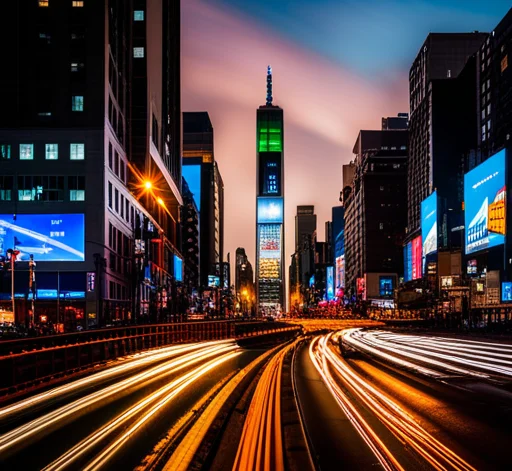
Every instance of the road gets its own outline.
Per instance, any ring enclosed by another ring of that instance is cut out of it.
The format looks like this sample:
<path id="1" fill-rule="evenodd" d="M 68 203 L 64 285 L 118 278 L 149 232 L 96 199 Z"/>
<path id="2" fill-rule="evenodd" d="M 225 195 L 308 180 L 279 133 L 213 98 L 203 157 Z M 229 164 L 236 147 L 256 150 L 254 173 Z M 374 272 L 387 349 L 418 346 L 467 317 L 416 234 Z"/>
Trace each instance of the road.
<path id="1" fill-rule="evenodd" d="M 369 469 L 377 464 L 386 469 L 511 469 L 512 463 L 509 447 L 512 442 L 511 412 L 512 396 L 509 392 L 506 374 L 510 359 L 504 345 L 476 344 L 450 339 L 416 338 L 384 332 L 350 330 L 345 332 L 346 343 L 364 347 L 372 356 L 356 354 L 344 358 L 340 355 L 336 336 L 316 337 L 309 346 L 303 346 L 298 354 L 295 371 L 298 393 L 312 446 L 322 470 L 339 468 L 341 463 L 351 469 Z M 463 358 L 465 362 L 459 363 L 458 358 Z M 419 355 L 411 359 L 410 354 Z"/>
<path id="2" fill-rule="evenodd" d="M 166 431 L 204 394 L 217 383 L 254 359 L 261 351 L 242 350 L 232 341 L 220 341 L 164 348 L 134 356 L 117 366 L 15 403 L 0 410 L 0 469 L 7 470 L 117 469 L 133 469 Z"/>

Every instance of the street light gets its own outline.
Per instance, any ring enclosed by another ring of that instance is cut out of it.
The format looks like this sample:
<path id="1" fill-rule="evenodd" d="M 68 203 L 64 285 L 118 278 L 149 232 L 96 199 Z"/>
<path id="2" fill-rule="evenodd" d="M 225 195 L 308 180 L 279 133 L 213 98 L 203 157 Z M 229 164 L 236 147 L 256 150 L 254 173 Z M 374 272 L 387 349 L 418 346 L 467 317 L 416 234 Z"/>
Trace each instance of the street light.
<path id="1" fill-rule="evenodd" d="M 153 186 L 151 181 L 148 180 L 144 182 L 144 187 L 148 190 L 152 189 L 152 185 Z"/>

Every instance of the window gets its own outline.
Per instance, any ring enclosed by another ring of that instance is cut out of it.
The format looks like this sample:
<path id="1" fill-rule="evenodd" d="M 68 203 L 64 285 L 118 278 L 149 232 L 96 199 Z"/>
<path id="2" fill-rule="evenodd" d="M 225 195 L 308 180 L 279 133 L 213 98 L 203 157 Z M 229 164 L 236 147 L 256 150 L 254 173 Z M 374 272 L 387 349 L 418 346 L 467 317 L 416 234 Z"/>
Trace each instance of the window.
<path id="1" fill-rule="evenodd" d="M 109 165 L 109 167 L 112 171 L 113 165 L 113 148 L 112 143 L 109 142 L 108 159 Z"/>
<path id="2" fill-rule="evenodd" d="M 490 102 L 487 106 L 487 115 L 489 116 L 491 113 L 491 104 Z"/>
<path id="3" fill-rule="evenodd" d="M 11 201 L 13 188 L 13 183 L 14 181 L 13 176 L 9 176 L 3 175 L 4 176 L 0 176 L 0 201 Z"/>
<path id="4" fill-rule="evenodd" d="M 64 176 L 42 176 L 22 175 L 18 177 L 18 201 L 64 201 Z"/>
<path id="5" fill-rule="evenodd" d="M 19 156 L 20 160 L 33 160 L 34 156 L 33 149 L 33 144 L 20 144 L 20 151 Z"/>
<path id="6" fill-rule="evenodd" d="M 84 1 L 72 1 L 72 7 L 77 7 L 82 8 L 84 5 Z"/>
<path id="7" fill-rule="evenodd" d="M 406 150 L 407 148 L 407 146 L 405 145 L 401 146 L 400 145 L 400 150 Z"/>
<path id="8" fill-rule="evenodd" d="M 133 57 L 136 58 L 144 58 L 144 47 L 134 47 L 133 50 Z"/>
<path id="9" fill-rule="evenodd" d="M 46 160 L 57 160 L 58 158 L 58 144 L 46 144 L 46 149 L 45 156 Z"/>
<path id="10" fill-rule="evenodd" d="M 380 191 L 384 191 L 384 186 L 380 186 Z"/>
<path id="11" fill-rule="evenodd" d="M 125 202 L 125 218 L 128 223 L 129 221 L 129 215 L 130 217 L 129 210 L 130 207 L 128 199 L 126 199 Z"/>
<path id="12" fill-rule="evenodd" d="M 47 45 L 51 44 L 51 35 L 47 33 L 39 33 L 40 44 L 44 46 Z"/>
<path id="13" fill-rule="evenodd" d="M 85 176 L 69 176 L 68 179 L 68 185 L 69 191 L 70 201 L 85 201 Z"/>
<path id="14" fill-rule="evenodd" d="M 134 13 L 134 21 L 144 21 L 144 11 L 142 10 L 135 10 Z"/>
<path id="15" fill-rule="evenodd" d="M 120 165 L 120 178 L 124 183 L 125 181 L 125 165 L 124 161 L 121 160 Z"/>
<path id="16" fill-rule="evenodd" d="M 85 156 L 84 147 L 86 146 L 82 143 L 80 144 L 70 144 L 70 160 L 84 160 Z"/>
<path id="17" fill-rule="evenodd" d="M 75 111 L 82 112 L 84 108 L 84 97 L 82 96 L 72 96 L 72 111 Z"/>
<path id="18" fill-rule="evenodd" d="M 38 4 L 40 8 L 41 7 L 48 7 L 49 5 L 49 0 L 39 0 Z"/>
<path id="19" fill-rule="evenodd" d="M 119 165 L 120 159 L 119 155 L 117 151 L 115 151 L 115 158 L 114 162 L 115 166 L 114 172 L 116 175 L 117 177 L 119 174 Z"/>
<path id="20" fill-rule="evenodd" d="M 124 195 L 121 194 L 120 211 L 121 218 L 125 219 L 124 218 L 124 210 L 125 202 Z"/>
<path id="21" fill-rule="evenodd" d="M 380 222 L 382 223 L 379 223 L 379 229 L 382 230 L 384 229 L 384 223 Z"/>
<path id="22" fill-rule="evenodd" d="M 507 69 L 508 65 L 508 55 L 506 55 L 502 58 L 501 63 L 501 73 L 502 73 Z"/>
<path id="23" fill-rule="evenodd" d="M 71 62 L 71 72 L 79 72 L 83 71 L 84 65 L 84 63 L 75 62 Z M 82 106 L 83 104 L 83 99 L 82 101 Z"/>
<path id="24" fill-rule="evenodd" d="M 119 192 L 117 188 L 115 190 L 115 196 L 114 200 L 115 204 L 115 211 L 118 212 L 119 212 Z"/>
<path id="25" fill-rule="evenodd" d="M 9 144 L 0 144 L 0 159 L 5 160 L 9 160 L 11 157 L 11 145 Z"/>
<path id="26" fill-rule="evenodd" d="M 113 205 L 112 207 L 113 191 L 113 187 L 111 182 L 108 182 L 108 207 L 112 209 Z"/>

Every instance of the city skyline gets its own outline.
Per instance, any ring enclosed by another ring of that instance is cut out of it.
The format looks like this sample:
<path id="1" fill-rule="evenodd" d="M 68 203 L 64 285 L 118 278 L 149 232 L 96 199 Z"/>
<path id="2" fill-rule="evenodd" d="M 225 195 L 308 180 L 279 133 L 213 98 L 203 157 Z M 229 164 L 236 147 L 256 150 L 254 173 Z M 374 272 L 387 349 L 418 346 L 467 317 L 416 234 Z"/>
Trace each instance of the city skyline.
<path id="1" fill-rule="evenodd" d="M 409 111 L 407 73 L 427 33 L 447 31 L 491 31 L 510 7 L 506 2 L 494 2 L 483 11 L 476 2 L 449 1 L 442 4 L 436 0 L 427 3 L 409 2 L 407 10 L 398 8 L 402 2 L 368 3 L 343 2 L 334 9 L 333 2 L 322 1 L 332 9 L 318 9 L 318 14 L 311 16 L 311 30 L 299 35 L 296 29 L 307 24 L 309 11 L 301 0 L 292 13 L 289 2 L 261 2 L 229 0 L 210 2 L 194 0 L 182 4 L 182 89 L 183 111 L 208 111 L 215 131 L 215 153 L 225 184 L 226 237 L 224 252 L 234 254 L 238 246 L 246 247 L 249 260 L 255 261 L 254 206 L 256 137 L 254 108 L 264 103 L 266 90 L 266 68 L 270 63 L 274 72 L 274 103 L 285 110 L 286 164 L 286 265 L 293 252 L 293 219 L 297 205 L 314 204 L 320 224 L 330 219 L 332 206 L 336 206 L 341 188 L 341 166 L 353 159 L 352 148 L 360 129 L 380 129 L 380 118 Z M 368 27 L 371 36 L 358 41 L 356 36 L 346 37 L 341 33 L 333 39 L 339 44 L 339 54 L 333 54 L 329 34 L 333 33 L 334 18 L 339 18 L 344 25 L 358 15 L 357 24 Z M 374 27 L 376 23 L 392 15 L 395 28 L 415 22 L 415 28 L 403 32 L 410 39 L 404 43 L 402 36 L 390 33 L 384 36 L 387 46 L 379 49 L 375 36 L 383 29 Z M 325 35 L 316 40 L 311 39 L 321 23 L 325 19 Z M 374 67 L 363 62 L 361 58 L 376 62 Z M 383 56 L 389 65 L 383 74 Z M 319 240 L 325 240 L 325 235 L 319 230 Z"/>

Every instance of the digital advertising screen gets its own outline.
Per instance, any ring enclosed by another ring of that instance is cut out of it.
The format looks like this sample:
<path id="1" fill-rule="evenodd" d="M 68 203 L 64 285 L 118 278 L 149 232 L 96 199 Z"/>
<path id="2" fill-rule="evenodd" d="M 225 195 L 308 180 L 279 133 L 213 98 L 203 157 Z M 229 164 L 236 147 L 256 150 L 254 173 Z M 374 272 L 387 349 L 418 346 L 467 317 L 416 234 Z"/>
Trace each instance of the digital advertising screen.
<path id="1" fill-rule="evenodd" d="M 424 257 L 429 254 L 437 251 L 437 193 L 435 190 L 431 195 L 421 202 L 421 229 L 423 244 L 423 255 Z"/>
<path id="2" fill-rule="evenodd" d="M 464 177 L 465 236 L 466 255 L 485 249 L 504 244 L 506 231 L 506 182 L 505 171 L 506 167 L 505 150 L 502 150 L 469 172 Z"/>
<path id="3" fill-rule="evenodd" d="M 28 261 L 32 253 L 35 261 L 85 261 L 85 221 L 84 214 L 16 214 L 15 220 L 12 214 L 0 214 L 0 255 L 4 255 L 10 247 L 19 251 L 18 260 Z"/>
<path id="4" fill-rule="evenodd" d="M 404 281 L 407 282 L 412 280 L 412 242 L 408 242 L 404 248 Z"/>
<path id="5" fill-rule="evenodd" d="M 512 302 L 512 282 L 502 282 L 501 295 L 501 301 L 504 302 Z"/>
<path id="6" fill-rule="evenodd" d="M 346 256 L 342 255 L 336 258 L 336 285 L 337 289 L 344 289 L 345 287 L 345 257 Z"/>
<path id="7" fill-rule="evenodd" d="M 282 226 L 281 224 L 261 224 L 258 229 L 259 277 L 262 279 L 280 279 L 281 257 L 281 248 Z"/>
<path id="8" fill-rule="evenodd" d="M 329 265 L 326 269 L 326 297 L 329 301 L 333 299 L 334 299 L 334 267 L 330 266 Z"/>
<path id="9" fill-rule="evenodd" d="M 470 275 L 476 275 L 477 273 L 477 260 L 475 259 L 471 260 L 468 260 L 467 263 L 467 274 Z"/>
<path id="10" fill-rule="evenodd" d="M 284 210 L 283 209 L 283 198 L 261 197 L 257 199 L 257 223 L 282 223 Z"/>
<path id="11" fill-rule="evenodd" d="M 176 255 L 174 255 L 174 276 L 175 280 L 180 282 L 183 281 L 183 262 L 181 258 Z"/>
<path id="12" fill-rule="evenodd" d="M 420 235 L 411 241 L 411 264 L 412 280 L 418 279 L 422 277 L 422 239 Z"/>
<path id="13" fill-rule="evenodd" d="M 182 176 L 186 181 L 192 194 L 198 210 L 200 210 L 201 196 L 201 165 L 188 165 L 184 164 L 182 167 Z M 184 161 L 187 159 L 183 159 Z"/>
<path id="14" fill-rule="evenodd" d="M 394 281 L 392 276 L 380 276 L 379 281 L 379 295 L 382 296 L 392 296 L 393 294 L 393 285 Z"/>
<path id="15" fill-rule="evenodd" d="M 211 287 L 220 287 L 220 277 L 212 275 L 208 275 L 208 286 Z"/>

